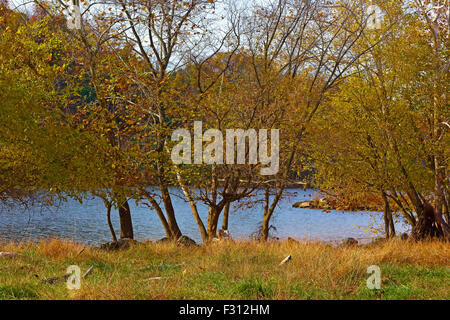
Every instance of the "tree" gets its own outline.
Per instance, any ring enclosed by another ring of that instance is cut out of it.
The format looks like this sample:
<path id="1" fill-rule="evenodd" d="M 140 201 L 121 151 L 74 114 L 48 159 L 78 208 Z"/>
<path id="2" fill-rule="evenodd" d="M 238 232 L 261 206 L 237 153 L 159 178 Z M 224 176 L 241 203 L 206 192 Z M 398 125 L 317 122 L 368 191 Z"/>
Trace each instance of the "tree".
<path id="1" fill-rule="evenodd" d="M 265 241 L 268 236 L 270 220 L 289 182 L 290 173 L 299 167 L 299 147 L 315 115 L 326 99 L 326 94 L 337 86 L 341 80 L 350 74 L 356 61 L 380 41 L 366 42 L 359 41 L 365 37 L 367 17 L 364 2 L 345 1 L 322 3 L 314 1 L 277 1 L 257 8 L 248 19 L 247 48 L 252 57 L 252 69 L 261 97 L 260 110 L 264 110 L 267 106 L 277 106 L 281 111 L 277 114 L 282 115 L 271 125 L 278 126 L 286 132 L 287 144 L 279 147 L 282 154 L 280 163 L 281 171 L 272 179 L 276 181 L 273 200 L 269 196 L 269 185 L 266 186 L 265 206 L 261 239 Z"/>
<path id="2" fill-rule="evenodd" d="M 386 7 L 387 19 L 399 21 L 384 40 L 383 44 L 372 50 L 358 65 L 355 74 L 339 87 L 322 119 L 327 125 L 317 132 L 324 143 L 310 146 L 317 150 L 322 149 L 315 158 L 322 184 L 329 190 L 352 190 L 358 192 L 380 192 L 385 208 L 386 218 L 386 233 L 394 230 L 389 217 L 389 212 L 393 204 L 413 228 L 413 238 L 420 239 L 430 236 L 445 236 L 446 222 L 442 219 L 436 218 L 437 214 L 430 202 L 437 200 L 435 154 L 445 154 L 445 145 L 449 142 L 444 129 L 440 134 L 439 144 L 436 144 L 434 120 L 438 109 L 439 114 L 445 114 L 445 104 L 436 104 L 436 87 L 435 64 L 432 48 L 423 36 L 424 28 L 423 21 L 417 13 L 400 5 Z M 438 87 L 446 91 L 447 82 L 441 82 Z M 445 168 L 446 158 L 441 158 Z"/>
<path id="3" fill-rule="evenodd" d="M 32 22 L 25 16 L 6 9 L 1 5 L 0 26 L 4 31 L 0 34 L 1 62 L 0 76 L 2 105 L 0 109 L 0 117 L 2 124 L 0 131 L 0 148 L 2 155 L 0 163 L 1 198 L 12 198 L 32 196 L 43 202 L 50 202 L 56 198 L 74 197 L 79 198 L 92 187 L 92 178 L 98 186 L 107 182 L 107 177 L 102 170 L 97 170 L 103 160 L 101 151 L 104 144 L 72 127 L 72 119 L 63 111 L 68 98 L 59 93 L 55 85 L 64 73 L 64 69 L 60 63 L 60 54 L 64 44 L 58 33 L 50 32 L 48 16 Z M 13 19 L 19 17 L 19 21 Z"/>

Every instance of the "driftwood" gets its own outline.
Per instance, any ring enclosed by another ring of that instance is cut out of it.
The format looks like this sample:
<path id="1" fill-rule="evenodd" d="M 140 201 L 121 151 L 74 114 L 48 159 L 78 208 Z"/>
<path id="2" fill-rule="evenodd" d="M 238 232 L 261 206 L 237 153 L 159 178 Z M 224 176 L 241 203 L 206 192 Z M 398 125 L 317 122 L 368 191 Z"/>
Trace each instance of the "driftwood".
<path id="1" fill-rule="evenodd" d="M 0 252 L 0 258 L 9 258 L 24 257 L 24 255 L 18 253 L 6 252 Z"/>
<path id="2" fill-rule="evenodd" d="M 288 255 L 285 259 L 280 262 L 279 266 L 280 266 L 291 260 L 291 255 Z"/>
<path id="3" fill-rule="evenodd" d="M 140 280 L 141 281 L 148 281 L 161 280 L 167 278 L 165 277 L 153 277 L 149 278 Z"/>
<path id="4" fill-rule="evenodd" d="M 92 266 L 83 274 L 82 278 L 88 277 L 86 276 L 89 275 L 92 270 L 94 266 Z"/>
<path id="5" fill-rule="evenodd" d="M 53 277 L 45 279 L 41 279 L 43 280 L 41 281 L 49 284 L 53 284 L 56 283 L 60 281 L 64 281 L 72 274 L 63 274 L 65 275 Z M 35 276 L 38 278 L 40 278 L 37 275 Z"/>

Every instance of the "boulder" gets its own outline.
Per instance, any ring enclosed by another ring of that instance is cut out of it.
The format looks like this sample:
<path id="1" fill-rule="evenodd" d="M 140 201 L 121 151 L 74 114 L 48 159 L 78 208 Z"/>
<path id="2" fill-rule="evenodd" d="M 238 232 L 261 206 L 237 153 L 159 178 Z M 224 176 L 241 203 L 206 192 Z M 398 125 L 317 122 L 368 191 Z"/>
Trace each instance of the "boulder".
<path id="1" fill-rule="evenodd" d="M 126 238 L 122 238 L 124 239 L 120 239 L 116 242 L 108 242 L 101 245 L 100 244 L 99 250 L 113 251 L 121 249 L 127 249 L 131 246 L 129 245 L 134 245 L 138 243 L 138 242 L 132 239 Z"/>
<path id="2" fill-rule="evenodd" d="M 232 241 L 231 235 L 229 231 L 227 230 L 220 229 L 218 232 L 218 237 L 213 238 L 212 241 L 214 243 L 221 243 L 227 241 Z"/>
<path id="3" fill-rule="evenodd" d="M 183 235 L 184 236 L 180 236 L 177 241 L 177 244 L 185 246 L 198 246 L 196 242 L 192 239 L 188 237 Z"/>
<path id="4" fill-rule="evenodd" d="M 119 248 L 119 246 L 118 242 L 108 242 L 101 244 L 99 248 L 101 250 L 108 251 L 112 251 L 120 249 Z"/>
<path id="5" fill-rule="evenodd" d="M 382 237 L 378 237 L 374 238 L 371 242 L 371 244 L 382 244 L 386 242 L 386 238 Z"/>
<path id="6" fill-rule="evenodd" d="M 296 208 L 301 208 L 320 209 L 327 209 L 325 210 L 331 209 L 331 207 L 327 200 L 322 198 L 320 199 L 315 199 L 307 201 L 298 202 L 293 204 L 293 207 Z"/>
<path id="7" fill-rule="evenodd" d="M 293 204 L 293 207 L 296 208 L 310 208 L 311 206 L 311 202 L 309 201 L 305 201 L 303 202 L 298 202 Z"/>
<path id="8" fill-rule="evenodd" d="M 349 237 L 351 238 L 346 238 L 342 243 L 342 245 L 347 246 L 354 246 L 358 245 L 358 241 L 356 239 Z"/>
<path id="9" fill-rule="evenodd" d="M 227 230 L 220 229 L 218 233 L 219 240 L 220 239 L 231 239 L 231 235 L 229 231 Z"/>
<path id="10" fill-rule="evenodd" d="M 139 243 L 136 240 L 128 238 L 123 238 L 119 240 L 118 241 L 120 248 L 129 248 L 131 245 L 135 245 Z"/>
<path id="11" fill-rule="evenodd" d="M 157 244 L 161 244 L 170 243 L 171 241 L 172 240 L 166 237 L 165 237 L 163 238 L 162 238 L 156 241 Z"/>

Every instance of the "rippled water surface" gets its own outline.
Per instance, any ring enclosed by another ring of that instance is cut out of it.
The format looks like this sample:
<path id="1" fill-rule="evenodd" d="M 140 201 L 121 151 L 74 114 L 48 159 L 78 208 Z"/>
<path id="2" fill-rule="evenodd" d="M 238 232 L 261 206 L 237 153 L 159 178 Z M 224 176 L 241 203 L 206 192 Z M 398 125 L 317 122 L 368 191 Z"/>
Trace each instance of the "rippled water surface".
<path id="1" fill-rule="evenodd" d="M 82 205 L 72 199 L 49 208 L 36 206 L 26 209 L 20 207 L 8 208 L 0 207 L 0 239 L 17 241 L 56 237 L 72 239 L 86 243 L 96 244 L 111 240 L 111 236 L 107 225 L 104 205 L 102 200 L 97 198 L 85 200 Z M 368 213 L 356 213 L 337 211 L 326 213 L 319 210 L 291 208 L 293 203 L 304 200 L 310 199 L 315 195 L 315 190 L 289 190 L 292 196 L 282 200 L 276 211 L 271 224 L 276 228 L 272 235 L 282 238 L 292 237 L 300 239 L 333 240 L 340 240 L 348 237 L 361 238 L 372 237 L 364 229 L 374 222 Z M 136 240 L 155 240 L 165 236 L 164 231 L 156 213 L 143 204 L 136 205 L 134 201 L 130 201 L 135 236 Z M 250 209 L 236 209 L 231 212 L 229 222 L 229 230 L 234 238 L 249 238 L 258 228 L 262 219 L 262 206 L 255 206 Z M 202 240 L 188 204 L 181 198 L 178 189 L 171 190 L 175 195 L 173 199 L 177 220 L 183 233 L 197 241 Z M 117 233 L 119 233 L 119 220 L 117 211 L 113 211 L 111 218 Z M 204 205 L 199 207 L 200 214 L 206 223 L 207 217 L 207 209 Z M 381 221 L 381 213 L 375 213 L 378 223 Z M 398 231 L 406 231 L 406 227 L 398 225 Z"/>

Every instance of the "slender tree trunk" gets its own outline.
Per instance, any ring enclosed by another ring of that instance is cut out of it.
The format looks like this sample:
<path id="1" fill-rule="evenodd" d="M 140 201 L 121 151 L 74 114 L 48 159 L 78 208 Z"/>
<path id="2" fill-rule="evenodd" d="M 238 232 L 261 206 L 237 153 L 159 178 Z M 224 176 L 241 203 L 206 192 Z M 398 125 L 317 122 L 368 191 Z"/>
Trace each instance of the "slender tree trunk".
<path id="1" fill-rule="evenodd" d="M 394 195 L 391 195 L 390 197 L 397 205 L 400 209 L 402 214 L 411 226 L 413 228 L 416 223 L 415 217 L 412 214 L 410 210 L 406 208 L 406 206 L 402 204 L 402 201 L 398 195 L 396 191 L 394 191 Z"/>
<path id="2" fill-rule="evenodd" d="M 168 224 L 171 232 L 172 238 L 173 240 L 177 240 L 182 234 L 181 230 L 180 230 L 176 220 L 175 213 L 168 188 L 165 184 L 160 184 L 160 188 L 161 194 L 165 209 L 167 217 Z"/>
<path id="3" fill-rule="evenodd" d="M 228 230 L 228 228 L 229 222 L 228 224 L 229 218 L 230 202 L 229 202 L 225 205 L 224 210 L 224 211 L 222 223 L 222 230 Z"/>
<path id="4" fill-rule="evenodd" d="M 395 225 L 392 213 L 392 211 L 389 212 L 390 226 L 390 231 L 391 229 L 390 233 L 392 238 L 396 236 L 396 235 Z"/>
<path id="5" fill-rule="evenodd" d="M 150 193 L 145 190 L 140 189 L 140 191 L 143 196 L 149 201 L 153 208 L 156 212 L 162 224 L 166 234 L 166 237 L 170 239 L 174 238 L 170 229 L 169 225 L 159 204 L 158 203 Z"/>
<path id="6" fill-rule="evenodd" d="M 164 204 L 168 225 L 170 229 L 171 239 L 173 240 L 177 240 L 183 235 L 177 223 L 173 206 L 168 188 L 168 184 L 166 180 L 167 173 L 165 169 L 168 164 L 167 160 L 164 159 L 164 152 L 165 144 L 168 138 L 165 132 L 166 126 L 166 112 L 162 97 L 163 87 L 161 84 L 157 90 L 157 98 L 158 96 L 157 108 L 159 116 L 159 122 L 160 126 L 157 136 L 157 152 L 163 157 L 158 160 L 158 172 L 159 184 L 162 200 Z M 160 75 L 161 83 L 164 78 L 165 70 Z"/>
<path id="7" fill-rule="evenodd" d="M 270 224 L 269 226 L 270 220 L 270 215 L 264 215 L 262 223 L 261 234 L 261 235 L 260 241 L 263 241 L 264 242 L 268 240 L 269 236 L 269 232 Z"/>
<path id="8" fill-rule="evenodd" d="M 450 201 L 449 196 L 445 190 L 444 191 L 444 216 L 446 220 L 447 224 L 450 224 Z"/>
<path id="9" fill-rule="evenodd" d="M 182 189 L 182 190 L 190 205 L 193 215 L 198 227 L 201 234 L 202 239 L 202 243 L 205 244 L 208 242 L 208 234 L 204 225 L 203 221 L 202 221 L 197 208 L 196 203 L 193 199 L 187 187 L 184 183 L 180 174 L 177 167 L 175 166 L 176 173 L 178 182 Z"/>
<path id="10" fill-rule="evenodd" d="M 260 241 L 267 241 L 269 236 L 270 220 L 276 207 L 282 196 L 286 186 L 283 180 L 270 206 L 269 191 L 270 186 L 266 186 L 265 193 L 265 207 L 263 220 L 262 224 L 261 235 Z M 300 128 L 296 138 L 296 142 L 297 144 L 293 144 L 286 164 L 282 175 L 282 179 L 286 179 L 289 175 L 289 171 L 295 158 L 297 147 L 297 145 L 301 142 L 305 128 L 305 125 L 301 125 L 303 126 Z M 306 121 L 306 124 L 310 122 L 315 111 L 311 113 Z M 315 110 L 319 107 L 320 101 L 316 103 Z"/>
<path id="11" fill-rule="evenodd" d="M 120 206 L 119 207 L 119 212 L 121 231 L 120 237 L 121 239 L 125 238 L 134 239 L 132 222 L 130 208 L 127 200 Z"/>
<path id="12" fill-rule="evenodd" d="M 269 188 L 267 185 L 265 188 L 264 208 L 264 212 L 262 224 L 261 235 L 261 239 L 259 240 L 266 241 L 267 241 L 269 234 L 269 226 L 270 218 L 268 214 L 269 208 Z"/>
<path id="13" fill-rule="evenodd" d="M 112 224 L 110 215 L 111 213 L 112 204 L 109 202 L 108 201 L 107 207 L 107 211 L 106 215 L 107 217 L 107 221 L 112 237 L 114 242 L 117 242 L 117 237 L 114 228 Z"/>
<path id="14" fill-rule="evenodd" d="M 385 191 L 382 191 L 382 196 L 384 203 L 384 215 L 385 231 L 385 235 L 387 239 L 389 238 L 393 238 L 395 235 L 395 229 L 393 220 L 392 213 L 388 199 L 387 195 Z"/>
<path id="15" fill-rule="evenodd" d="M 389 222 L 388 213 L 385 207 L 384 212 L 384 224 L 385 234 L 385 238 L 388 239 L 390 238 L 390 227 Z"/>
<path id="16" fill-rule="evenodd" d="M 284 191 L 285 186 L 284 182 L 277 192 L 274 199 L 272 203 L 269 208 L 269 187 L 266 187 L 265 192 L 265 207 L 263 220 L 262 224 L 261 235 L 260 241 L 264 242 L 268 240 L 269 234 L 270 224 L 269 226 L 270 220 L 279 201 Z"/>

